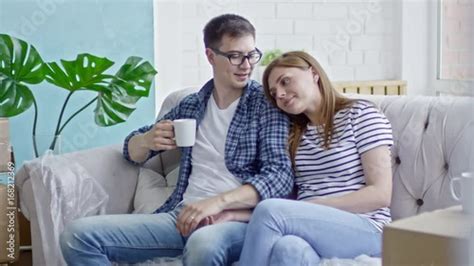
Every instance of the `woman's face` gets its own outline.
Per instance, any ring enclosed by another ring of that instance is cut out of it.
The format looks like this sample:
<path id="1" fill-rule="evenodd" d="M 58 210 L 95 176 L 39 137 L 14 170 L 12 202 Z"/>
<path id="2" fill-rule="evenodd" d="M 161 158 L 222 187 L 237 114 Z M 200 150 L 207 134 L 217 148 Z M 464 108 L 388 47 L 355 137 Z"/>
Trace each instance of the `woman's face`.
<path id="1" fill-rule="evenodd" d="M 294 67 L 276 67 L 271 70 L 268 80 L 270 94 L 275 100 L 278 107 L 287 113 L 296 115 L 299 114 L 304 113 L 308 116 L 317 112 L 320 105 L 321 99 L 318 83 L 319 76 L 313 72 L 312 67 L 305 70 Z"/>

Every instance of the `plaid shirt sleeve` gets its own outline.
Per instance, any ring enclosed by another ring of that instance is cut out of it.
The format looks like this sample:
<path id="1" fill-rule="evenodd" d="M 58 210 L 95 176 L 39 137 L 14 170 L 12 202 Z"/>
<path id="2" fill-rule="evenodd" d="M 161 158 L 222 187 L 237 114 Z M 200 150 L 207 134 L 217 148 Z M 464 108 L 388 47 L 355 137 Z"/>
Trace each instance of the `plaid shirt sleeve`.
<path id="1" fill-rule="evenodd" d="M 243 183 L 253 185 L 258 192 L 261 200 L 277 197 L 286 197 L 291 193 L 293 186 L 293 174 L 289 157 L 287 151 L 287 143 L 289 126 L 289 122 L 287 116 L 274 107 L 264 98 L 260 106 L 259 119 L 258 150 L 260 166 L 260 171 L 255 175 L 247 175 L 243 177 Z"/>
<path id="2" fill-rule="evenodd" d="M 123 148 L 123 155 L 125 159 L 133 164 L 138 165 L 140 165 L 156 155 L 162 152 L 163 151 L 156 151 L 150 150 L 149 154 L 147 158 L 144 162 L 136 162 L 131 159 L 129 152 L 128 145 L 131 138 L 136 135 L 143 134 L 150 130 L 154 125 L 154 124 L 150 125 L 147 125 L 133 131 L 125 138 Z M 173 120 L 179 117 L 179 105 L 178 105 L 160 119 L 155 122 L 155 124 L 163 120 Z"/>

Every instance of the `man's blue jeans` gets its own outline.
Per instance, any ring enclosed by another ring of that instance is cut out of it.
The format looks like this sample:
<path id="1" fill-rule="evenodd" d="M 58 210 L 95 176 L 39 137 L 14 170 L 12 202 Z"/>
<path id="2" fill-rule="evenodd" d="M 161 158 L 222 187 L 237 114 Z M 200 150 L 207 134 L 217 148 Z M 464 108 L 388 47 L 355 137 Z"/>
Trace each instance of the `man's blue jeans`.
<path id="1" fill-rule="evenodd" d="M 110 261 L 132 263 L 140 262 L 159 257 L 173 257 L 183 254 L 183 265 L 229 265 L 238 260 L 243 243 L 247 224 L 238 222 L 230 222 L 202 227 L 194 232 L 188 237 L 184 237 L 176 230 L 176 222 L 179 209 L 169 213 L 151 214 L 134 214 L 94 216 L 79 219 L 68 224 L 60 238 L 61 250 L 66 262 L 70 265 L 96 266 L 111 265 Z"/>
<path id="2" fill-rule="evenodd" d="M 274 266 L 285 265 L 318 265 L 321 258 L 354 258 L 362 254 L 366 254 L 370 256 L 381 256 L 381 232 L 365 218 L 342 210 L 321 205 L 299 201 L 279 199 L 268 199 L 259 203 L 254 211 L 246 231 L 246 236 L 239 264 L 247 266 L 257 266 L 270 265 Z"/>

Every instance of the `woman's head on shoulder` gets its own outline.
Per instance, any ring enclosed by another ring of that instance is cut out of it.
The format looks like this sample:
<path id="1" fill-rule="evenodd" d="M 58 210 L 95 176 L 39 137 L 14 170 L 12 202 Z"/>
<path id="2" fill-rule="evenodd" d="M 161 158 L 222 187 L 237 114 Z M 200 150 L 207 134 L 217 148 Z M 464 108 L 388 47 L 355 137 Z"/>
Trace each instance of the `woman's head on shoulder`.
<path id="1" fill-rule="evenodd" d="M 322 125 L 324 129 L 322 133 L 324 140 L 324 146 L 328 147 L 331 140 L 334 122 L 334 116 L 338 111 L 351 105 L 353 101 L 343 96 L 335 90 L 326 73 L 318 61 L 311 55 L 303 51 L 292 51 L 284 53 L 272 61 L 266 68 L 263 74 L 262 81 L 265 93 L 270 102 L 288 114 L 291 120 L 293 125 L 290 131 L 289 144 L 290 155 L 293 161 L 300 140 L 305 131 L 308 124 Z"/>
<path id="2" fill-rule="evenodd" d="M 265 93 L 272 103 L 287 113 L 293 115 L 304 114 L 310 109 L 320 106 L 321 93 L 320 78 L 320 73 L 323 73 L 323 80 L 325 74 L 317 61 L 310 55 L 304 52 L 298 51 L 284 53 L 271 62 L 267 67 L 264 72 L 262 80 Z"/>
<path id="3" fill-rule="evenodd" d="M 292 115 L 305 114 L 309 112 L 315 112 L 315 108 L 319 106 L 321 97 L 319 86 L 319 71 L 307 60 L 311 58 L 305 58 L 307 54 L 300 52 L 288 52 L 277 58 L 268 65 L 263 76 L 264 89 L 266 94 L 273 104 L 285 112 Z"/>
<path id="4" fill-rule="evenodd" d="M 322 124 L 336 111 L 346 106 L 347 98 L 344 97 L 335 90 L 325 71 L 317 60 L 307 52 L 301 51 L 291 51 L 283 54 L 271 62 L 264 71 L 262 81 L 265 93 L 269 100 L 276 106 L 291 115 L 305 114 L 311 122 L 318 121 Z M 342 102 L 343 106 L 340 106 Z"/>

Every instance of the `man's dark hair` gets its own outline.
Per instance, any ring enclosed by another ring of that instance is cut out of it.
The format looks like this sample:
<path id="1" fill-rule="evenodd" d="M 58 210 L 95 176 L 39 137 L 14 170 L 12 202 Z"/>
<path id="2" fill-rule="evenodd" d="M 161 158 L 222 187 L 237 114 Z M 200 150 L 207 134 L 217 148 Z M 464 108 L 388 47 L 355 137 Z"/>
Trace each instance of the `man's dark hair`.
<path id="1" fill-rule="evenodd" d="M 227 35 L 233 38 L 236 38 L 248 35 L 252 35 L 255 40 L 255 29 L 253 25 L 246 19 L 238 15 L 232 14 L 225 14 L 216 17 L 210 20 L 206 25 L 203 30 L 204 36 L 204 43 L 206 48 L 219 48 L 223 36 Z"/>

